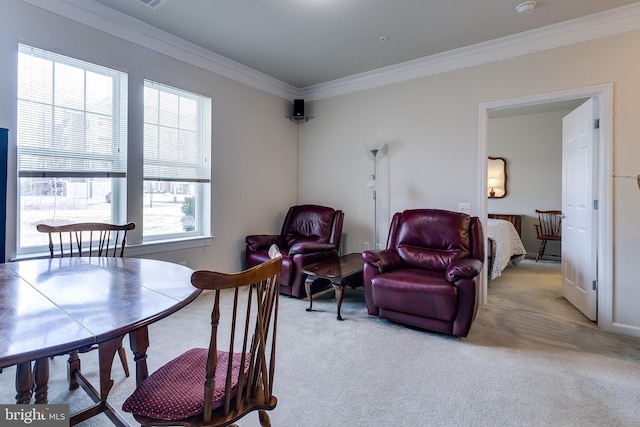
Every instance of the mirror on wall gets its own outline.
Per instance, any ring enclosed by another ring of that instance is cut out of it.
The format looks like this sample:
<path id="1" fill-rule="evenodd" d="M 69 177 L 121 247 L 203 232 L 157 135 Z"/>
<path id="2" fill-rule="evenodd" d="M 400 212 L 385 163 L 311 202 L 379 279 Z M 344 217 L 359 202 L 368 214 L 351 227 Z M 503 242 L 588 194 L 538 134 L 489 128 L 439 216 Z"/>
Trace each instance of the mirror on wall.
<path id="1" fill-rule="evenodd" d="M 487 193 L 489 198 L 504 198 L 507 194 L 507 178 L 506 159 L 499 157 L 488 157 L 488 161 L 487 176 L 488 180 L 487 185 Z"/>

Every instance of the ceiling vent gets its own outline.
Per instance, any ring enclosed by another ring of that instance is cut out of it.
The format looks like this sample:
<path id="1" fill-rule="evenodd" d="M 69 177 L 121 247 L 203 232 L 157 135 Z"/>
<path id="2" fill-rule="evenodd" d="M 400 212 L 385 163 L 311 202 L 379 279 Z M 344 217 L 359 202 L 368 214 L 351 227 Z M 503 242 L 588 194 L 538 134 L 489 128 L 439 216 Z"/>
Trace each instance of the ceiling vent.
<path id="1" fill-rule="evenodd" d="M 159 7 L 167 1 L 165 0 L 138 0 L 140 3 L 145 4 L 145 5 L 154 9 L 158 8 Z"/>

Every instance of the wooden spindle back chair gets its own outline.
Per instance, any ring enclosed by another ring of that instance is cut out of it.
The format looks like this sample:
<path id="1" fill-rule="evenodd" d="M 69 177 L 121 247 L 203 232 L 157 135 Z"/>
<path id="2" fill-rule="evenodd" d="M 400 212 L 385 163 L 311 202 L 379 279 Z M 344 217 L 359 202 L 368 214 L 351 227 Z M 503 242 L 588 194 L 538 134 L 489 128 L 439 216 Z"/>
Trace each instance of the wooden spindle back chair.
<path id="1" fill-rule="evenodd" d="M 109 257 L 123 257 L 126 243 L 127 232 L 136 228 L 134 223 L 119 225 L 104 223 L 76 223 L 61 225 L 50 225 L 42 223 L 37 225 L 37 231 L 49 234 L 49 249 L 51 258 L 60 257 L 100 256 Z"/>
<path id="2" fill-rule="evenodd" d="M 48 234 L 50 258 L 75 257 L 123 257 L 126 243 L 127 232 L 136 228 L 134 223 L 119 225 L 104 223 L 75 223 L 60 225 L 53 225 L 43 223 L 36 225 L 37 231 Z M 84 353 L 97 349 L 97 345 L 80 349 L 69 353 L 68 363 L 70 367 L 75 366 L 79 367 L 80 361 L 78 353 Z M 125 349 L 120 341 L 118 353 L 126 377 L 129 377 L 129 372 Z M 75 378 L 69 377 L 69 389 L 76 389 L 79 384 Z M 77 372 L 80 368 L 70 368 L 70 372 Z"/>
<path id="3" fill-rule="evenodd" d="M 211 333 L 209 347 L 191 349 L 164 365 L 146 379 L 124 403 L 123 410 L 133 413 L 136 420 L 145 426 L 163 425 L 218 426 L 231 425 L 250 412 L 258 411 L 261 426 L 271 426 L 267 412 L 275 408 L 277 400 L 273 394 L 276 348 L 276 330 L 278 310 L 279 282 L 282 260 L 278 254 L 275 258 L 239 273 L 231 274 L 200 270 L 193 273 L 191 281 L 194 286 L 200 289 L 213 291 L 213 308 L 211 316 Z"/>
<path id="4" fill-rule="evenodd" d="M 536 230 L 537 238 L 540 242 L 539 249 L 536 258 L 536 262 L 542 258 L 545 252 L 547 241 L 561 241 L 562 213 L 560 210 L 536 210 L 537 216 L 538 214 L 539 223 L 534 225 Z M 561 256 L 558 254 L 550 254 L 554 256 Z"/>

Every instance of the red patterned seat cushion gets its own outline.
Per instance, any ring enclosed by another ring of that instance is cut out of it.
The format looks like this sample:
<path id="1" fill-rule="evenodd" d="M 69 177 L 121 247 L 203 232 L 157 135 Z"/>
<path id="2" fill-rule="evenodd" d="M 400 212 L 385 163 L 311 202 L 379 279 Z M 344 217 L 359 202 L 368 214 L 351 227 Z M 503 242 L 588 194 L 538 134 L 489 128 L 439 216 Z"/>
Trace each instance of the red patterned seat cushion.
<path id="1" fill-rule="evenodd" d="M 123 404 L 123 410 L 131 413 L 159 419 L 174 420 L 190 417 L 202 413 L 204 408 L 204 384 L 206 373 L 206 364 L 208 349 L 202 348 L 195 348 L 184 353 L 163 366 L 147 378 Z M 217 367 L 215 378 L 215 389 L 213 399 L 213 410 L 223 405 L 225 382 L 229 353 L 219 351 Z M 233 381 L 232 390 L 232 398 L 237 393 L 237 379 L 240 368 L 242 353 L 233 353 L 232 374 Z M 244 372 L 247 372 L 250 358 L 248 353 L 245 358 Z"/>

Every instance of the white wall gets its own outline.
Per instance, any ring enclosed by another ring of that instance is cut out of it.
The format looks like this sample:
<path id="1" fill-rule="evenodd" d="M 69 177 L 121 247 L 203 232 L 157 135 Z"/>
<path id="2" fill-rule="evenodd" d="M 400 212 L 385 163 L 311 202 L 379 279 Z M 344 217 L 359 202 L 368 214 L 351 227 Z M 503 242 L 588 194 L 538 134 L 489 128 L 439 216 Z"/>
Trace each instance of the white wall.
<path id="1" fill-rule="evenodd" d="M 175 252 L 157 253 L 147 256 L 177 262 L 186 261 L 190 267 L 238 271 L 243 265 L 244 238 L 246 234 L 278 232 L 287 209 L 297 199 L 297 126 L 284 118 L 289 112 L 290 101 L 261 91 L 131 43 L 17 0 L 2 0 L 0 19 L 0 126 L 9 129 L 10 160 L 9 171 L 9 195 L 15 186 L 16 106 L 16 81 L 17 43 L 21 42 L 127 72 L 129 76 L 129 144 L 133 153 L 142 141 L 142 82 L 146 78 L 211 97 L 213 101 L 212 144 L 212 231 L 215 236 L 212 246 Z M 15 220 L 15 196 L 9 201 L 8 224 Z M 130 209 L 129 220 L 139 221 L 135 211 Z M 138 171 L 129 171 L 130 179 L 140 179 Z M 6 233 L 16 234 L 10 226 Z M 130 242 L 140 238 L 134 235 Z M 8 248 L 9 255 L 15 248 Z"/>
<path id="2" fill-rule="evenodd" d="M 10 159 L 15 162 L 16 82 L 16 44 L 20 41 L 129 72 L 131 91 L 148 78 L 213 97 L 213 231 L 216 236 L 212 247 L 153 256 L 178 262 L 187 259 L 191 266 L 234 270 L 240 267 L 244 235 L 278 231 L 286 208 L 297 201 L 327 204 L 345 210 L 345 252 L 361 251 L 363 241 L 372 241 L 373 202 L 365 183 L 373 168 L 362 141 L 373 137 L 388 143 L 388 152 L 379 158 L 379 244 L 384 242 L 391 213 L 412 207 L 432 207 L 456 210 L 459 202 L 470 202 L 472 214 L 478 212 L 487 195 L 477 194 L 480 165 L 478 138 L 478 106 L 482 103 L 614 82 L 613 175 L 637 175 L 640 171 L 638 163 L 640 123 L 637 119 L 640 89 L 640 62 L 634 53 L 640 51 L 640 30 L 373 89 L 318 100 L 307 105 L 308 113 L 316 118 L 299 126 L 282 118 L 289 113 L 289 101 L 109 35 L 16 0 L 3 0 L 0 16 L 0 127 L 10 128 Z M 640 314 L 634 302 L 640 299 L 634 264 L 639 257 L 640 226 L 636 220 L 640 205 L 640 193 L 634 180 L 613 178 L 613 322 L 617 330 L 640 335 Z M 142 106 L 134 95 L 130 108 L 132 124 L 142 116 Z M 130 132 L 131 144 L 140 143 L 140 133 L 133 124 Z M 10 171 L 9 187 L 15 186 L 15 169 Z M 15 206 L 15 198 L 8 200 L 8 207 Z"/>
<path id="3" fill-rule="evenodd" d="M 383 161 L 382 185 L 385 190 L 379 201 L 386 211 L 378 223 L 385 236 L 390 213 L 414 207 L 427 207 L 457 210 L 458 202 L 471 202 L 471 213 L 478 213 L 484 195 L 477 195 L 480 162 L 478 144 L 478 107 L 482 103 L 613 82 L 614 86 L 614 113 L 613 172 L 619 175 L 635 175 L 640 173 L 638 136 L 640 132 L 640 122 L 637 118 L 640 89 L 640 62 L 633 53 L 640 50 L 640 31 L 635 31 L 609 37 L 396 84 L 314 101 L 311 108 L 316 119 L 300 127 L 299 200 L 306 201 L 314 199 L 345 210 L 346 252 L 362 250 L 362 241 L 370 240 L 373 233 L 370 193 L 363 185 L 373 165 L 364 150 L 363 139 L 377 136 L 389 142 L 389 150 Z M 640 335 L 640 313 L 635 302 L 640 300 L 640 293 L 634 265 L 640 257 L 640 226 L 636 218 L 640 208 L 640 192 L 635 181 L 611 178 L 613 182 L 613 307 L 613 324 L 617 331 Z"/>
<path id="4" fill-rule="evenodd" d="M 562 209 L 562 184 L 561 180 L 562 162 L 562 119 L 570 110 L 555 111 L 489 119 L 488 125 L 488 156 L 505 158 L 507 163 L 508 189 L 506 197 L 498 199 L 489 199 L 487 205 L 489 213 L 517 214 L 522 215 L 522 228 L 521 237 L 528 254 L 533 257 L 537 252 L 540 243 L 537 239 L 534 224 L 539 223 L 535 209 L 545 210 Z M 560 254 L 559 242 L 547 242 L 546 254 Z"/>

